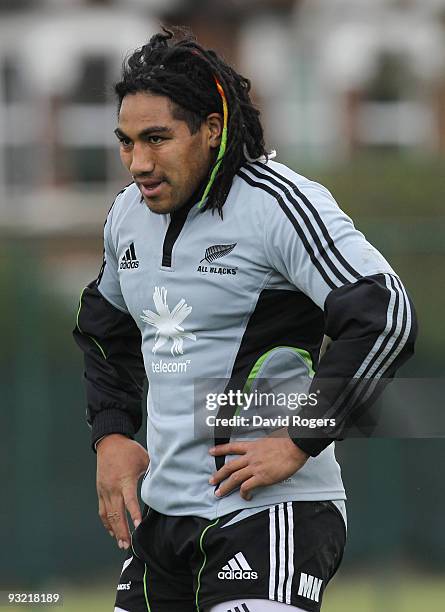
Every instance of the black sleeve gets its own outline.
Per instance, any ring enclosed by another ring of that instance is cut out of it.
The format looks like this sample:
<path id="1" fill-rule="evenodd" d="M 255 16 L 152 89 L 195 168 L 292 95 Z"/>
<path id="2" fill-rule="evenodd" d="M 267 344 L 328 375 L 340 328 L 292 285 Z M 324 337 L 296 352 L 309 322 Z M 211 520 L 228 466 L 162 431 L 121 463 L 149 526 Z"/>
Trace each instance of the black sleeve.
<path id="1" fill-rule="evenodd" d="M 76 326 L 73 333 L 76 342 L 84 354 L 85 370 L 84 374 L 87 397 L 87 420 L 92 429 L 92 441 L 93 449 L 97 440 L 107 434 L 118 433 L 131 437 L 139 430 L 142 422 L 142 398 L 145 373 L 141 351 L 141 334 L 132 317 L 111 305 L 102 295 L 97 288 L 97 281 L 92 281 L 81 294 Z"/>
<path id="2" fill-rule="evenodd" d="M 414 353 L 414 344 L 417 333 L 417 324 L 414 308 L 399 278 L 389 274 L 379 274 L 361 278 L 357 282 L 344 285 L 330 292 L 325 303 L 325 334 L 333 341 L 320 361 L 309 392 L 319 392 L 316 417 L 335 419 L 335 425 L 321 430 L 318 438 L 301 437 L 301 430 L 289 427 L 289 433 L 295 444 L 311 456 L 316 456 L 335 439 L 342 438 L 346 430 L 358 420 L 373 403 L 396 372 Z M 314 418 L 314 409 L 304 408 L 301 414 L 302 418 Z"/>

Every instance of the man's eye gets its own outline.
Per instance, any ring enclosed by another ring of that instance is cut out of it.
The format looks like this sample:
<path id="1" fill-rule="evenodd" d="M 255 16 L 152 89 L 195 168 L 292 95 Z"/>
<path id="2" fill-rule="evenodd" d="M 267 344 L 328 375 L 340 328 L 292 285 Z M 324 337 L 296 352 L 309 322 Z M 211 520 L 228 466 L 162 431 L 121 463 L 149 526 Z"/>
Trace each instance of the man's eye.
<path id="1" fill-rule="evenodd" d="M 148 139 L 151 144 L 159 144 L 164 141 L 164 138 L 163 138 L 159 136 L 150 136 Z"/>
<path id="2" fill-rule="evenodd" d="M 130 139 L 126 138 L 122 138 L 120 139 L 119 139 L 122 146 L 126 148 L 131 146 L 132 145 L 132 141 Z"/>

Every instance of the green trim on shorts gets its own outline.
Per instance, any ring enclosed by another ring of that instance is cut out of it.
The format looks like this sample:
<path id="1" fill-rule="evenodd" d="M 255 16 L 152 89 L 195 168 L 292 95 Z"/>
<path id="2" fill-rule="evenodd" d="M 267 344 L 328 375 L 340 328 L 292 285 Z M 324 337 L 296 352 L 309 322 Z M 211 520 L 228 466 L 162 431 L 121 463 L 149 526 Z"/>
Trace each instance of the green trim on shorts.
<path id="1" fill-rule="evenodd" d="M 201 575 L 203 571 L 207 561 L 207 556 L 205 551 L 203 547 L 203 543 L 204 537 L 207 531 L 218 523 L 220 519 L 217 519 L 215 522 L 209 525 L 205 528 L 201 534 L 199 541 L 199 546 L 204 558 L 203 559 L 203 563 L 199 571 L 197 581 L 198 582 L 195 599 L 197 612 L 199 612 L 199 593 L 201 585 Z"/>
<path id="2" fill-rule="evenodd" d="M 146 576 L 147 574 L 147 565 L 145 564 L 144 563 L 145 567 L 143 580 L 144 590 L 145 599 L 146 603 L 148 612 L 152 612 L 151 611 L 148 599 L 147 588 Z"/>

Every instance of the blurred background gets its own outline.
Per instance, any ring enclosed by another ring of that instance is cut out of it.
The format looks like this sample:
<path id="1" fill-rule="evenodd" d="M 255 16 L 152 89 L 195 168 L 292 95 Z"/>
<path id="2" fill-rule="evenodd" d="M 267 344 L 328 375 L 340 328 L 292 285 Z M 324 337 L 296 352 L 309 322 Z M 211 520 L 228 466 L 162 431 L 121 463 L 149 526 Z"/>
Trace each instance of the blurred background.
<path id="1" fill-rule="evenodd" d="M 407 377 L 443 377 L 445 226 L 445 0 L 0 0 L 0 275 L 1 299 L 0 400 L 3 541 L 0 556 L 0 589 L 63 591 L 66 610 L 111 611 L 123 556 L 100 526 L 96 508 L 95 463 L 84 418 L 81 356 L 71 338 L 80 289 L 97 275 L 102 256 L 102 225 L 116 192 L 129 181 L 121 165 L 113 131 L 117 119 L 112 89 L 125 55 L 145 42 L 159 27 L 159 22 L 191 26 L 202 44 L 215 49 L 254 81 L 253 95 L 262 112 L 269 147 L 278 150 L 278 160 L 325 184 L 347 212 L 400 273 L 417 306 L 421 329 L 416 356 L 400 373 Z M 342 568 L 325 595 L 325 612 L 434 612 L 445 609 L 445 530 L 443 526 L 445 449 L 443 439 L 411 440 L 349 440 L 337 445 L 349 498 L 349 540 Z"/>

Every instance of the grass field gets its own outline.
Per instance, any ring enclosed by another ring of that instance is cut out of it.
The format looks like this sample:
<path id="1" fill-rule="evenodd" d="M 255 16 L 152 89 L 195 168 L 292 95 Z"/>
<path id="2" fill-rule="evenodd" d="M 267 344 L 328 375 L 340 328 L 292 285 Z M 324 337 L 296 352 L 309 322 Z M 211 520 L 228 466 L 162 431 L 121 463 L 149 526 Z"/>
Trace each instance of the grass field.
<path id="1" fill-rule="evenodd" d="M 362 576 L 354 578 L 348 577 L 340 577 L 331 584 L 326 593 L 322 612 L 442 612 L 445 608 L 445 580 L 437 578 L 429 578 L 415 574 L 402 579 L 393 575 L 372 579 Z M 76 589 L 72 587 L 63 591 L 64 602 L 62 607 L 48 607 L 40 606 L 22 607 L 0 606 L 0 610 L 28 611 L 32 609 L 49 612 L 50 610 L 64 612 L 112 612 L 114 600 L 113 588 L 104 587 L 94 590 Z"/>

